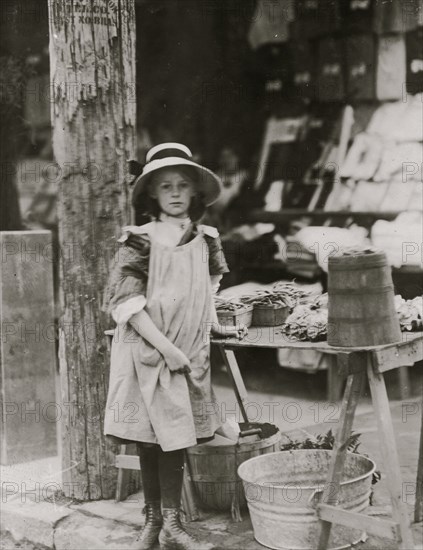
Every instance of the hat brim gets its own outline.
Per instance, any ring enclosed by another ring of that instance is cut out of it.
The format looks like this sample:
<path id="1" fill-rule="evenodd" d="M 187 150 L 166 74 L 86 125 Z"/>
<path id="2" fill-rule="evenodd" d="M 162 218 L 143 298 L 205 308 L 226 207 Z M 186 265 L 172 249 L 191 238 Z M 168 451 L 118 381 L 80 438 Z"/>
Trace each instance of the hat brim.
<path id="1" fill-rule="evenodd" d="M 205 206 L 209 206 L 215 202 L 221 193 L 222 183 L 219 177 L 210 170 L 194 162 L 187 159 L 176 157 L 166 157 L 168 158 L 154 160 L 146 164 L 141 175 L 135 180 L 132 201 L 133 205 L 135 205 L 139 197 L 144 191 L 154 172 L 162 168 L 178 166 L 188 166 L 196 170 L 198 177 L 195 183 L 197 184 L 203 195 Z"/>

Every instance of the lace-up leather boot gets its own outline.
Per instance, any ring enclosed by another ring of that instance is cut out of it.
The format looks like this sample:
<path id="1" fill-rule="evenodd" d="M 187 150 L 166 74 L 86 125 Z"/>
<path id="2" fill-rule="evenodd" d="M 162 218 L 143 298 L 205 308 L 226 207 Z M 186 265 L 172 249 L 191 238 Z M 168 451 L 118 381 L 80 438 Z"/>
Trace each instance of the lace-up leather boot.
<path id="1" fill-rule="evenodd" d="M 144 526 L 137 541 L 136 550 L 147 550 L 153 547 L 157 540 L 163 524 L 163 517 L 161 511 L 160 501 L 156 502 L 146 503 L 143 512 L 146 518 Z"/>
<path id="2" fill-rule="evenodd" d="M 211 550 L 214 548 L 213 544 L 202 542 L 187 532 L 183 527 L 180 520 L 179 510 L 172 508 L 163 508 L 163 526 L 159 536 L 160 546 L 162 550 Z"/>

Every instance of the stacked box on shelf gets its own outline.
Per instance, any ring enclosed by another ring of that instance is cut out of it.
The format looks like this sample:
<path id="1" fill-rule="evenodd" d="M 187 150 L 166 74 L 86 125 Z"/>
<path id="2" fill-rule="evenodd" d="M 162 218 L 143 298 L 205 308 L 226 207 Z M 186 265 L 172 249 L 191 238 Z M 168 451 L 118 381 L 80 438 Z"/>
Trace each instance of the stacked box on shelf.
<path id="1" fill-rule="evenodd" d="M 403 2 L 399 0 L 395 0 L 393 1 L 380 1 L 376 2 L 375 9 L 373 27 L 374 32 L 381 35 L 387 33 L 400 33 L 405 32 L 406 28 L 405 27 L 407 23 L 404 12 L 407 2 Z"/>
<path id="2" fill-rule="evenodd" d="M 373 100 L 375 96 L 375 51 L 374 38 L 371 33 L 346 36 L 346 81 L 347 95 L 350 100 Z"/>
<path id="3" fill-rule="evenodd" d="M 252 17 L 252 23 L 248 35 L 248 40 L 252 48 L 255 50 L 266 44 L 277 44 L 287 42 L 289 38 L 289 24 L 293 17 L 293 8 L 291 0 L 282 0 L 272 4 L 265 0 L 257 0 L 254 13 Z"/>
<path id="4" fill-rule="evenodd" d="M 376 0 L 340 0 L 340 6 L 343 29 L 348 33 L 371 33 L 373 30 Z"/>
<path id="5" fill-rule="evenodd" d="M 341 39 L 333 36 L 330 36 L 319 39 L 317 46 L 318 57 L 317 66 L 317 101 L 328 102 L 341 101 L 345 99 L 345 81 L 344 77 L 345 69 L 344 43 Z"/>
<path id="6" fill-rule="evenodd" d="M 302 99 L 315 99 L 316 95 L 316 61 L 315 50 L 312 46 L 311 42 L 307 40 L 292 40 L 289 45 L 292 60 L 293 72 L 293 86 L 298 96 Z"/>
<path id="7" fill-rule="evenodd" d="M 378 0 L 375 4 L 374 8 L 373 29 L 376 34 L 394 33 L 403 33 L 414 29 L 419 25 L 423 24 L 423 8 L 421 0 Z"/>
<path id="8" fill-rule="evenodd" d="M 406 63 L 406 91 L 410 94 L 415 94 L 423 92 L 423 25 L 406 33 L 406 54 L 407 58 Z"/>
<path id="9" fill-rule="evenodd" d="M 396 100 L 403 98 L 404 88 L 404 84 L 406 80 L 406 51 L 404 35 L 392 33 L 378 36 L 377 55 L 376 82 L 376 96 L 379 101 Z"/>
<path id="10" fill-rule="evenodd" d="M 272 110 L 279 105 L 282 99 L 290 95 L 292 87 L 292 73 L 291 50 L 287 44 L 268 43 L 260 46 L 254 53 L 254 70 L 259 90 L 263 95 L 266 106 Z"/>
<path id="11" fill-rule="evenodd" d="M 337 32 L 341 27 L 341 21 L 338 0 L 296 0 L 295 7 L 295 20 L 291 26 L 291 38 L 298 40 L 311 40 L 317 37 Z"/>

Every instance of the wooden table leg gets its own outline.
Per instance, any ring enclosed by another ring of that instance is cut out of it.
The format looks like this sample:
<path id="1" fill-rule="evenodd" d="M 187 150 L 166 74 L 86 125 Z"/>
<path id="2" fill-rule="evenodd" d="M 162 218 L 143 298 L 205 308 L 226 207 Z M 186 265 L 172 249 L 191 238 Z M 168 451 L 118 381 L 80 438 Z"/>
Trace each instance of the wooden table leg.
<path id="1" fill-rule="evenodd" d="M 248 403 L 248 398 L 247 393 L 235 355 L 233 350 L 227 349 L 220 345 L 217 347 L 220 349 L 225 366 L 233 386 L 236 397 L 244 422 L 250 422 L 245 407 Z"/>
<path id="2" fill-rule="evenodd" d="M 350 435 L 357 405 L 359 400 L 363 384 L 364 376 L 364 372 L 360 372 L 348 376 L 342 404 L 341 413 L 331 462 L 326 484 L 324 488 L 321 503 L 335 505 L 337 504 L 339 490 L 342 479 L 342 473 L 347 451 L 347 442 Z M 321 531 L 318 546 L 318 550 L 326 550 L 329 540 L 332 523 L 321 520 Z"/>
<path id="3" fill-rule="evenodd" d="M 404 366 L 397 369 L 398 382 L 400 395 L 400 399 L 405 400 L 410 397 L 410 381 L 409 370 L 408 366 Z"/>
<path id="4" fill-rule="evenodd" d="M 390 408 L 383 374 L 375 372 L 372 363 L 370 356 L 367 367 L 367 372 L 375 415 L 377 420 L 379 437 L 382 453 L 383 461 L 387 477 L 389 481 L 387 485 L 390 493 L 394 520 L 398 523 L 401 540 L 398 547 L 402 550 L 409 550 L 414 548 L 414 544 L 406 505 L 403 500 L 402 489 L 402 479 L 399 460 L 396 446 Z"/>
<path id="5" fill-rule="evenodd" d="M 342 397 L 342 387 L 345 380 L 345 376 L 342 376 L 338 367 L 338 356 L 334 354 L 335 355 L 328 355 L 327 383 L 327 398 L 330 403 L 332 403 L 340 401 Z"/>
<path id="6" fill-rule="evenodd" d="M 414 521 L 417 523 L 423 521 L 423 402 L 421 402 L 421 411 L 422 415 L 421 426 L 420 441 L 419 454 L 417 475 L 416 484 L 416 499 L 414 517 Z"/>

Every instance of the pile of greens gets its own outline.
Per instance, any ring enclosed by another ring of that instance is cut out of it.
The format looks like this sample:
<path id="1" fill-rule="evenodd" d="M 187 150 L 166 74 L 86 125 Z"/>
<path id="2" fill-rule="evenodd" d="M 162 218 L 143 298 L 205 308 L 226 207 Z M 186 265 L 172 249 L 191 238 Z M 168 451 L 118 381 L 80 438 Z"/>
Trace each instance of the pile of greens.
<path id="1" fill-rule="evenodd" d="M 244 309 L 247 307 L 244 303 L 233 300 L 227 300 L 217 296 L 215 296 L 215 301 L 216 311 L 229 312 L 237 313 L 240 310 Z"/>
<path id="2" fill-rule="evenodd" d="M 335 436 L 331 429 L 327 433 L 319 434 L 313 439 L 309 437 L 303 440 L 294 440 L 285 434 L 285 437 L 288 439 L 288 443 L 281 444 L 280 451 L 285 451 L 305 449 L 312 449 L 333 450 L 335 441 Z M 358 449 L 361 443 L 359 440 L 362 434 L 358 433 L 352 432 L 347 441 L 347 450 L 353 453 L 362 454 L 363 456 L 367 456 L 365 453 L 360 453 Z M 377 470 L 373 473 L 372 480 L 372 485 L 376 484 L 381 478 L 381 474 L 379 470 Z M 372 500 L 370 497 L 370 504 L 372 504 Z"/>
<path id="3" fill-rule="evenodd" d="M 306 292 L 294 283 L 276 283 L 271 290 L 258 290 L 247 295 L 242 296 L 240 300 L 244 303 L 256 306 L 267 306 L 276 307 L 274 306 L 288 307 L 292 311 L 295 306 L 309 297 L 309 293 Z"/>
<path id="4" fill-rule="evenodd" d="M 287 319 L 281 329 L 291 340 L 298 340 L 303 341 L 307 340 L 316 342 L 326 340 L 327 336 L 328 312 L 328 297 L 326 293 L 317 297 L 309 303 L 303 304 L 298 304 Z"/>

